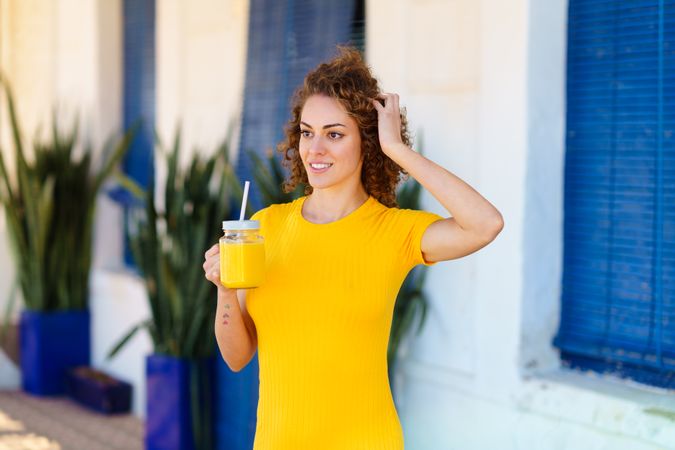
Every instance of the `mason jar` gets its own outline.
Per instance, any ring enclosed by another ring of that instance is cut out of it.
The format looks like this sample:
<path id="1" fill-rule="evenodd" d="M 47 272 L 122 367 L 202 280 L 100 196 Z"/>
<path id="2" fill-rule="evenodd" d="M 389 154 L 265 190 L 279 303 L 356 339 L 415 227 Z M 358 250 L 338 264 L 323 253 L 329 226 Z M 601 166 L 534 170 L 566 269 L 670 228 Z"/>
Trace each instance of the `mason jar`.
<path id="1" fill-rule="evenodd" d="M 228 288 L 254 288 L 260 286 L 264 280 L 265 264 L 264 238 L 260 233 L 260 222 L 255 220 L 234 220 L 232 221 L 224 221 L 222 225 L 224 234 L 219 241 L 220 259 L 220 277 L 222 285 Z"/>

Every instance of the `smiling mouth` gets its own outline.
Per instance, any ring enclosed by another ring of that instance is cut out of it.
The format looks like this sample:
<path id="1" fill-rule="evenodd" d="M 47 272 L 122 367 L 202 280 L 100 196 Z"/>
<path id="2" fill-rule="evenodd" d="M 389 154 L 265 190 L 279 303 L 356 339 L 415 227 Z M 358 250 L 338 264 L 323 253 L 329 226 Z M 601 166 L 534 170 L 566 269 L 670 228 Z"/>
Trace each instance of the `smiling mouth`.
<path id="1" fill-rule="evenodd" d="M 309 164 L 310 168 L 313 172 L 322 172 L 328 170 L 334 164 L 330 163 L 328 164 Z"/>

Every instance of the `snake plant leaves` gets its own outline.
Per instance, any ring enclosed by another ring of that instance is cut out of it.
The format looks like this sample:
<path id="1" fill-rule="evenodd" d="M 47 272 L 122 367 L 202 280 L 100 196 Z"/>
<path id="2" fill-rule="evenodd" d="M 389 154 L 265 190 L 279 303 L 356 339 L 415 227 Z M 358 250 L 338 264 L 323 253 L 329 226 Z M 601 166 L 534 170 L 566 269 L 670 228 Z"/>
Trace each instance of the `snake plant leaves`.
<path id="1" fill-rule="evenodd" d="M 14 150 L 14 167 L 8 167 L 4 158 L 4 153 L 0 153 L 0 197 L 7 221 L 18 281 L 26 308 L 37 311 L 80 310 L 87 307 L 94 220 L 98 193 L 128 149 L 135 130 L 128 131 L 118 142 L 113 153 L 105 155 L 100 166 L 92 164 L 93 148 L 88 145 L 80 145 L 77 138 L 80 134 L 77 120 L 64 133 L 60 128 L 55 114 L 49 137 L 45 140 L 36 137 L 32 142 L 29 160 L 27 154 L 11 88 L 6 78 L 0 76 L 0 84 L 5 92 Z"/>
<path id="2" fill-rule="evenodd" d="M 130 211 L 130 241 L 135 262 L 145 282 L 151 314 L 148 326 L 153 328 L 152 338 L 155 352 L 176 357 L 199 358 L 210 356 L 214 347 L 213 335 L 215 286 L 204 278 L 201 264 L 204 252 L 220 238 L 220 223 L 230 215 L 232 195 L 239 183 L 228 160 L 228 138 L 208 157 L 201 156 L 202 151 L 194 150 L 189 160 L 181 164 L 181 133 L 177 131 L 168 150 L 164 148 L 158 136 L 155 140 L 157 147 L 155 156 L 166 168 L 166 178 L 157 193 L 154 179 L 143 196 L 143 205 Z M 138 326 L 124 336 L 109 356 L 114 355 L 137 330 Z M 156 195 L 164 201 L 160 208 L 155 202 Z"/>

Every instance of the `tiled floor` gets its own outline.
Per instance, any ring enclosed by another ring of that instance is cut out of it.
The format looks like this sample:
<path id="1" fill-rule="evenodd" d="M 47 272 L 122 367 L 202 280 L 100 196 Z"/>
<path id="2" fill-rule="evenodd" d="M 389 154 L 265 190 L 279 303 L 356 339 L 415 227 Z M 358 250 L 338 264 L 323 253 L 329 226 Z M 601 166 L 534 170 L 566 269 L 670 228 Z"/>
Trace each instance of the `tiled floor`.
<path id="1" fill-rule="evenodd" d="M 143 448 L 143 424 L 141 420 L 132 415 L 103 415 L 84 408 L 64 397 L 50 398 L 35 397 L 19 391 L 0 391 L 0 450 L 106 450 L 111 449 L 134 450 Z"/>

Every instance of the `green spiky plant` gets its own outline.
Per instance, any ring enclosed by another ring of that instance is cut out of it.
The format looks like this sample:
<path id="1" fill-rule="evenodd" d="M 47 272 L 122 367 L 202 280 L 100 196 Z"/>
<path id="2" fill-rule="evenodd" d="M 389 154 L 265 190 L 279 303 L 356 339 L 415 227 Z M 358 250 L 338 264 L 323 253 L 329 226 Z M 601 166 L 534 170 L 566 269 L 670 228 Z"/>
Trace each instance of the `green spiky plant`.
<path id="1" fill-rule="evenodd" d="M 121 183 L 141 201 L 141 205 L 130 209 L 130 224 L 129 240 L 135 264 L 144 280 L 149 299 L 151 319 L 133 326 L 108 355 L 113 356 L 141 329 L 146 329 L 151 336 L 156 353 L 177 357 L 205 357 L 211 355 L 213 347 L 213 304 L 207 300 L 213 296 L 215 287 L 204 278 L 201 265 L 194 262 L 203 259 L 204 252 L 222 235 L 218 225 L 230 214 L 231 199 L 241 195 L 241 190 L 229 158 L 227 141 L 220 145 L 214 155 L 204 158 L 196 150 L 188 167 L 180 168 L 180 134 L 176 133 L 171 151 L 166 152 L 159 143 L 157 155 L 161 156 L 166 164 L 167 176 L 163 189 L 164 211 L 156 208 L 154 176 L 146 192 L 127 178 Z"/>
<path id="2" fill-rule="evenodd" d="M 216 295 L 215 286 L 204 278 L 200 262 L 205 252 L 222 235 L 219 224 L 230 215 L 231 200 L 242 195 L 242 190 L 228 157 L 229 139 L 225 140 L 211 157 L 203 157 L 195 150 L 189 165 L 185 169 L 180 166 L 181 138 L 177 131 L 171 151 L 166 152 L 157 139 L 157 153 L 166 164 L 167 177 L 163 187 L 163 210 L 158 209 L 155 200 L 154 176 L 146 192 L 127 178 L 122 183 L 141 200 L 141 207 L 131 208 L 129 240 L 135 263 L 144 280 L 149 302 L 151 318 L 131 328 L 112 349 L 108 357 L 112 359 L 141 328 L 147 330 L 152 340 L 155 353 L 188 360 L 194 370 L 190 370 L 193 430 L 196 449 L 212 449 L 211 426 L 210 382 L 208 375 L 208 358 L 213 355 L 215 310 L 213 300 Z"/>
<path id="3" fill-rule="evenodd" d="M 106 180 L 112 175 L 129 147 L 134 131 L 130 131 L 115 142 L 111 139 L 105 144 L 100 161 L 94 162 L 91 146 L 85 146 L 80 158 L 75 158 L 75 152 L 79 145 L 77 120 L 68 133 L 61 132 L 54 116 L 50 141 L 33 140 L 31 160 L 25 150 L 22 131 L 16 113 L 12 91 L 6 78 L 0 76 L 0 82 L 6 97 L 14 149 L 14 171 L 10 172 L 5 160 L 5 153 L 0 148 L 0 199 L 5 213 L 16 270 L 17 281 L 27 310 L 44 312 L 87 309 L 89 278 L 92 256 L 92 238 L 97 196 Z M 5 314 L 5 322 L 9 319 L 13 305 L 11 298 Z"/>

